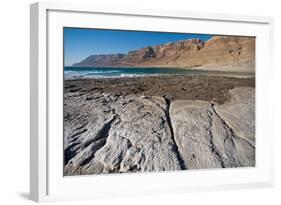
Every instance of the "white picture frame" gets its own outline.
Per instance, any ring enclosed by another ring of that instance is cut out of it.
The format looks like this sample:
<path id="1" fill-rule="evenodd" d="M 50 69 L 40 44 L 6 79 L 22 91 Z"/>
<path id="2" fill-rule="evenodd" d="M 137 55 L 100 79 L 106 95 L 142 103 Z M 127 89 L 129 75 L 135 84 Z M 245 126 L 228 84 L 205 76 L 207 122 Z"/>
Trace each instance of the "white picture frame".
<path id="1" fill-rule="evenodd" d="M 266 96 L 269 88 L 271 64 L 272 60 L 273 40 L 273 19 L 269 17 L 239 16 L 233 15 L 176 11 L 163 11 L 115 8 L 99 8 L 91 4 L 53 3 L 40 2 L 31 5 L 30 20 L 30 99 L 30 117 L 31 121 L 30 134 L 30 198 L 35 201 L 45 201 L 122 196 L 145 194 L 169 193 L 195 191 L 216 190 L 273 186 L 273 135 L 270 124 L 271 114 L 262 109 L 270 105 Z M 207 170 L 199 170 L 151 173 L 73 177 L 63 177 L 62 164 L 63 159 L 62 146 L 62 121 L 63 67 L 62 30 L 64 26 L 79 27 L 110 28 L 155 31 L 174 31 L 194 33 L 205 33 L 235 35 L 256 36 L 256 148 L 256 166 L 252 168 L 219 169 Z"/>

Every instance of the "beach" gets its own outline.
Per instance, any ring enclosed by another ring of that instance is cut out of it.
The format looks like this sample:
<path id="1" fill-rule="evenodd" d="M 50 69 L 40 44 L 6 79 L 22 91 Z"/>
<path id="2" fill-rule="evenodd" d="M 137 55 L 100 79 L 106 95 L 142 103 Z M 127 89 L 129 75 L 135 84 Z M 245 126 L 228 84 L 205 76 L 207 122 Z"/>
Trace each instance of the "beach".
<path id="1" fill-rule="evenodd" d="M 64 176 L 114 173 L 157 171 L 242 167 L 250 167 L 255 166 L 255 77 L 195 75 L 166 75 L 162 76 L 153 76 L 83 79 L 68 79 L 64 81 Z"/>

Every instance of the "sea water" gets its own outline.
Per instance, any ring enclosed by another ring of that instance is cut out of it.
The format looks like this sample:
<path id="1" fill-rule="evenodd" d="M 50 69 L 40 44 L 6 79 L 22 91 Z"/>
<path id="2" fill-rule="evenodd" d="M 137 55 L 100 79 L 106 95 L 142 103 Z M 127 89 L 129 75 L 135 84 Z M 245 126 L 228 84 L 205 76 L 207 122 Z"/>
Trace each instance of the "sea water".
<path id="1" fill-rule="evenodd" d="M 71 79 L 80 79 L 103 78 L 107 78 L 130 77 L 152 76 L 171 75 L 207 75 L 226 76 L 249 77 L 255 76 L 251 73 L 226 72 L 220 71 L 210 71 L 195 69 L 172 68 L 154 67 L 144 67 L 146 68 L 140 67 L 112 67 L 83 67 L 65 66 L 64 69 L 64 77 L 66 80 Z"/>

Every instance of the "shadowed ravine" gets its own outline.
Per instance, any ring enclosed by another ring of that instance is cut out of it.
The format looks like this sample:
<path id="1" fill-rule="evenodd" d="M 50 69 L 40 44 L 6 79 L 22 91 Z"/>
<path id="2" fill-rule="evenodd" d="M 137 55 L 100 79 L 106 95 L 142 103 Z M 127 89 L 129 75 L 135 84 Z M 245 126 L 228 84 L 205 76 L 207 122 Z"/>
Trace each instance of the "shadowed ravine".
<path id="1" fill-rule="evenodd" d="M 169 99 L 164 97 L 166 104 L 166 112 L 165 112 L 168 125 L 170 129 L 171 133 L 171 138 L 175 146 L 174 147 L 175 153 L 176 151 L 177 158 L 179 162 L 180 166 L 181 169 L 184 170 L 186 169 L 185 161 L 183 160 L 179 151 L 178 148 L 177 144 L 174 138 L 174 134 L 173 127 L 171 123 L 170 114 L 170 101 Z"/>

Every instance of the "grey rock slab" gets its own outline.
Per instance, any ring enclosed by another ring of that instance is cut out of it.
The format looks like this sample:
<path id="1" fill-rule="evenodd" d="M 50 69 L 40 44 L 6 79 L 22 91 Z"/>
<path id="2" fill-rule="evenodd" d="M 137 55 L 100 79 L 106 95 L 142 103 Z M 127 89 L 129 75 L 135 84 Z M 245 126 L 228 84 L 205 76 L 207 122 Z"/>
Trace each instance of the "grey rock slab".
<path id="1" fill-rule="evenodd" d="M 230 91 L 230 101 L 222 105 L 215 105 L 214 109 L 221 119 L 229 128 L 233 133 L 235 137 L 233 140 L 235 145 L 237 156 L 239 160 L 241 166 L 255 166 L 255 88 L 247 87 L 236 87 Z"/>
<path id="2" fill-rule="evenodd" d="M 220 157 L 215 152 L 213 148 L 212 135 L 211 130 L 212 122 L 211 115 L 213 115 L 212 107 L 210 103 L 202 101 L 193 101 L 183 100 L 181 101 L 174 101 L 171 103 L 170 112 L 171 121 L 173 129 L 175 141 L 177 145 L 182 158 L 185 162 L 187 169 L 212 168 L 217 168 L 222 167 L 222 163 Z"/>
<path id="3" fill-rule="evenodd" d="M 170 113 L 171 123 L 173 128 L 174 138 L 181 157 L 184 161 L 187 169 L 196 169 L 230 167 L 253 166 L 255 165 L 255 148 L 250 144 L 236 135 L 229 123 L 233 123 L 231 117 L 228 124 L 217 112 L 214 108 L 219 106 L 205 101 L 198 101 L 180 100 L 171 102 Z M 247 112 L 241 112 L 239 116 L 241 124 L 244 120 L 250 118 L 250 116 L 244 116 L 250 114 Z M 249 99 L 243 97 L 243 100 L 237 99 L 240 101 L 233 101 L 232 105 L 236 106 L 236 103 L 241 103 L 239 102 L 247 103 Z M 224 105 L 220 105 L 228 109 L 228 104 Z"/>
<path id="4" fill-rule="evenodd" d="M 255 114 L 254 101 L 254 88 L 243 87 L 230 90 L 230 100 L 222 105 L 215 105 L 205 101 L 178 100 L 172 101 L 164 97 L 128 95 L 119 96 L 101 92 L 91 93 L 84 93 L 80 88 L 65 94 L 64 115 L 64 142 L 65 158 L 64 175 L 82 175 L 144 171 L 156 171 L 189 169 L 255 166 L 255 135 L 254 131 L 255 125 L 254 118 Z"/>
<path id="5" fill-rule="evenodd" d="M 236 136 L 247 141 L 251 146 L 255 147 L 255 88 L 249 87 L 236 87 L 230 91 L 230 101 L 222 105 L 215 105 L 214 108 L 218 114 L 227 125 L 232 129 Z"/>
<path id="6" fill-rule="evenodd" d="M 105 95 L 110 100 L 106 105 L 102 103 L 105 97 L 101 97 L 100 101 L 87 102 L 84 111 L 88 113 L 87 122 L 87 132 L 83 133 L 79 136 L 78 147 L 74 155 L 67 163 L 64 170 L 66 175 L 92 174 L 124 172 L 147 171 L 179 170 L 181 168 L 177 153 L 176 146 L 172 138 L 171 130 L 167 121 L 167 106 L 164 98 L 160 97 L 146 97 L 128 96 L 110 103 L 111 96 Z M 77 102 L 70 104 L 77 106 L 77 109 L 83 110 Z M 115 112 L 102 113 L 104 109 L 113 110 Z M 69 131 L 66 133 L 72 133 L 75 131 Z M 69 125 L 66 127 L 74 127 Z M 66 143 L 68 147 L 70 143 Z"/>

